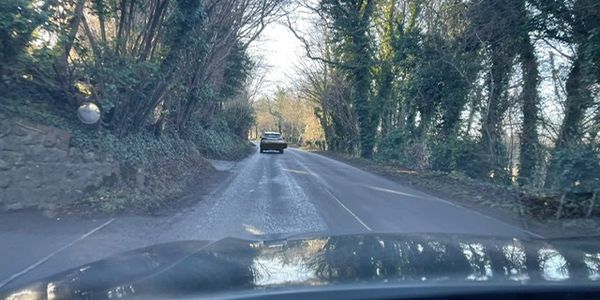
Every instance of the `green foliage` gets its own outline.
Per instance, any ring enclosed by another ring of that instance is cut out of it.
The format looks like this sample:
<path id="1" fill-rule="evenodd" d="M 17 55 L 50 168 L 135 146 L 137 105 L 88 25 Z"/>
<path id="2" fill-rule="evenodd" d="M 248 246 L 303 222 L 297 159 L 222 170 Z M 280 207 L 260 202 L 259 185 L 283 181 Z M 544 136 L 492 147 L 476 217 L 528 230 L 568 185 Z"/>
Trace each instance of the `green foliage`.
<path id="1" fill-rule="evenodd" d="M 96 88 L 93 92 L 102 108 L 103 112 L 109 112 L 109 115 L 105 115 L 104 123 L 114 125 L 112 121 L 116 121 L 119 114 L 126 113 L 128 108 L 132 106 L 134 99 L 132 95 L 143 97 L 149 96 L 147 92 L 143 89 L 136 89 L 149 78 L 157 77 L 159 68 L 157 65 L 151 62 L 139 61 L 129 57 L 121 56 L 106 50 L 100 62 L 91 64 L 84 62 L 80 62 L 82 74 L 82 77 L 90 77 Z"/>
<path id="2" fill-rule="evenodd" d="M 460 45 L 453 45 L 438 35 L 413 35 L 413 39 L 409 39 L 406 51 L 410 51 L 411 76 L 407 83 L 404 97 L 409 98 L 415 103 L 417 110 L 421 113 L 420 130 L 421 139 L 427 133 L 426 129 L 433 125 L 437 125 L 443 136 L 454 135 L 464 106 L 467 102 L 471 81 L 478 69 L 477 61 L 472 53 L 456 49 Z M 413 45 L 415 38 L 419 46 Z M 439 117 L 438 125 L 434 123 Z"/>
<path id="3" fill-rule="evenodd" d="M 241 139 L 246 139 L 250 129 L 255 122 L 255 116 L 253 108 L 246 102 L 240 101 L 231 101 L 230 103 L 226 103 L 222 112 L 220 112 L 220 118 L 221 122 L 220 127 L 230 132 L 237 137 Z"/>
<path id="4" fill-rule="evenodd" d="M 247 155 L 250 148 L 249 142 L 247 142 L 245 137 L 243 138 L 234 135 L 226 129 L 209 128 L 205 128 L 198 124 L 192 124 L 189 129 L 189 138 L 194 144 L 197 150 L 208 158 L 219 159 L 237 159 Z"/>
<path id="5" fill-rule="evenodd" d="M 22 53 L 31 40 L 33 31 L 45 17 L 44 13 L 38 13 L 34 7 L 34 2 L 30 0 L 13 0 L 9 1 L 0 1 L 0 66 L 3 67 L 9 65 L 14 64 L 16 57 Z"/>
<path id="6" fill-rule="evenodd" d="M 403 153 L 402 148 L 406 143 L 402 130 L 394 129 L 381 138 L 378 144 L 379 146 L 378 150 L 376 153 L 376 158 L 382 160 L 392 160 L 399 161 L 403 158 Z"/>
<path id="7" fill-rule="evenodd" d="M 431 154 L 428 144 L 419 140 L 416 140 L 399 130 L 396 129 L 391 131 L 383 137 L 375 157 L 376 159 L 386 161 L 393 161 L 399 164 L 413 169 L 422 170 L 430 169 Z"/>
<path id="8" fill-rule="evenodd" d="M 352 1 L 338 1 L 322 0 L 319 7 L 331 20 L 331 41 L 334 46 L 332 51 L 338 58 L 341 67 L 340 72 L 344 74 L 350 85 L 350 97 L 356 117 L 356 121 L 358 128 L 360 153 L 361 157 L 371 157 L 376 137 L 375 133 L 377 124 L 374 118 L 373 98 L 370 96 L 371 70 L 373 63 L 372 43 L 368 36 L 372 13 L 375 7 L 374 1 L 370 0 Z"/>
<path id="9" fill-rule="evenodd" d="M 221 90 L 221 97 L 226 98 L 236 96 L 244 85 L 246 80 L 250 75 L 254 64 L 248 54 L 236 44 L 226 63 L 224 70 L 224 81 Z"/>
<path id="10" fill-rule="evenodd" d="M 400 130 L 394 129 L 384 136 L 379 142 L 379 146 L 376 156 L 376 160 L 389 161 L 393 161 L 407 167 L 422 170 L 426 169 L 448 173 L 458 172 L 466 175 L 472 178 L 484 179 L 489 177 L 487 162 L 479 156 L 480 152 L 480 146 L 477 140 L 468 138 L 432 139 L 424 143 L 414 140 L 407 136 Z"/>
<path id="11" fill-rule="evenodd" d="M 553 157 L 557 172 L 554 177 L 555 179 L 550 188 L 561 191 L 582 191 L 589 192 L 595 190 L 600 189 L 600 158 L 597 153 L 588 147 L 581 146 L 579 147 L 563 148 L 555 153 Z"/>
<path id="12" fill-rule="evenodd" d="M 520 0 L 498 1 L 437 1 L 430 3 L 408 0 L 399 7 L 395 1 L 336 1 L 322 0 L 318 7 L 323 14 L 322 78 L 307 71 L 307 78 L 315 87 L 311 96 L 317 95 L 319 116 L 329 149 L 349 153 L 358 147 L 362 156 L 367 156 L 373 141 L 376 159 L 397 162 L 409 167 L 452 173 L 457 172 L 473 178 L 507 186 L 515 184 L 513 175 L 518 172 L 518 183 L 523 185 L 542 184 L 545 166 L 549 161 L 547 183 L 559 181 L 572 187 L 576 181 L 589 187 L 588 168 L 575 172 L 584 157 L 598 156 L 597 137 L 600 120 L 596 115 L 599 53 L 600 9 L 592 0 L 564 1 Z M 568 45 L 575 49 L 567 80 L 562 82 L 558 78 L 556 90 L 566 92 L 564 119 L 558 132 L 548 128 L 548 120 L 542 120 L 540 101 L 564 101 L 539 97 L 539 86 L 548 71 L 541 68 L 543 61 L 539 61 L 540 46 L 533 40 L 534 33 L 542 33 L 555 50 Z M 557 134 L 555 159 L 544 160 L 540 152 L 544 145 L 540 145 L 540 137 Z M 338 92 L 344 102 L 329 96 L 327 87 L 338 75 L 347 84 L 348 94 Z M 561 151 L 582 144 L 591 144 L 587 156 L 575 151 Z M 340 118 L 347 112 L 350 118 Z M 586 166 L 596 166 L 591 160 Z M 370 73 L 363 72 L 366 65 Z"/>
<path id="13" fill-rule="evenodd" d="M 209 5 L 197 0 L 179 0 L 175 1 L 145 0 L 128 2 L 98 0 L 78 1 L 46 1 L 16 0 L 0 2 L 0 73 L 3 83 L 11 79 L 5 75 L 11 70 L 13 79 L 27 78 L 30 89 L 46 94 L 47 100 L 63 110 L 65 105 L 74 106 L 86 101 L 96 102 L 102 109 L 102 127 L 118 134 L 128 134 L 155 125 L 167 130 L 184 131 L 188 123 L 201 122 L 208 126 L 222 104 L 240 95 L 254 66 L 247 52 L 249 33 L 264 25 L 270 10 L 279 5 L 277 1 L 262 4 L 251 15 L 243 11 L 240 5 L 222 1 Z M 243 123 L 252 122 L 249 114 Z M 216 16 L 225 10 L 229 13 Z M 173 123 L 177 126 L 161 126 Z M 249 2 L 244 5 L 256 5 Z M 243 14 L 244 20 L 238 19 Z"/>
<path id="14" fill-rule="evenodd" d="M 445 140 L 439 139 L 432 142 L 432 161 L 431 166 L 433 170 L 448 172 L 458 171 L 472 178 L 479 178 L 482 174 L 482 170 L 486 170 L 485 165 L 477 156 L 478 145 L 476 140 L 471 139 L 457 138 L 453 137 Z"/>

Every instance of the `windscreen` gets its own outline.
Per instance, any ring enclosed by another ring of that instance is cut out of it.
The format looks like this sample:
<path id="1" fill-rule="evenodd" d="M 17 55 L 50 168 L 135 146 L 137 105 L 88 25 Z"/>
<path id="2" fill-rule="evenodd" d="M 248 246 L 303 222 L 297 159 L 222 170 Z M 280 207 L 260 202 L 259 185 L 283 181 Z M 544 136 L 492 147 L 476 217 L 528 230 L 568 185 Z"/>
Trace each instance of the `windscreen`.
<path id="1" fill-rule="evenodd" d="M 265 134 L 263 137 L 266 139 L 273 140 L 281 139 L 281 135 L 280 134 L 276 134 L 270 133 L 269 134 Z"/>

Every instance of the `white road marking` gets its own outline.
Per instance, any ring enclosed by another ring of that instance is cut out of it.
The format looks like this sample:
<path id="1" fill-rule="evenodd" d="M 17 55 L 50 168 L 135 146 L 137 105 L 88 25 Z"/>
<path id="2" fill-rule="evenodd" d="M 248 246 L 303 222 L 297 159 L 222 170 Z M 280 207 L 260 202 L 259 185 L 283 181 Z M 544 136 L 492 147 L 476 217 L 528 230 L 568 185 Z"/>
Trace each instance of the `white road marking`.
<path id="1" fill-rule="evenodd" d="M 471 212 L 480 216 L 506 225 L 507 226 L 517 229 L 535 238 L 544 239 L 545 237 L 539 234 L 533 232 L 529 230 L 516 226 L 480 212 L 474 209 L 446 200 L 423 193 L 429 197 L 422 197 L 420 198 L 429 199 L 441 202 L 457 208 L 463 209 Z M 322 155 L 299 149 L 295 149 L 293 150 L 311 155 L 319 156 L 318 157 L 331 162 L 352 168 L 365 173 L 379 177 L 376 175 L 344 163 Z M 310 171 L 307 166 L 301 163 L 301 165 L 314 174 L 314 172 Z M 319 175 L 315 174 L 315 176 L 319 177 L 322 182 L 323 179 Z"/>
<path id="2" fill-rule="evenodd" d="M 394 190 L 379 187 L 368 185 L 364 185 L 363 183 L 363 186 L 373 190 L 385 192 L 395 194 L 411 197 L 418 198 L 422 198 L 421 196 L 413 195 L 415 194 L 406 193 Z"/>
<path id="3" fill-rule="evenodd" d="M 366 229 L 369 231 L 374 231 L 363 221 L 353 212 L 338 199 L 330 190 L 327 185 L 325 181 L 321 176 L 314 172 L 298 159 L 296 159 L 296 162 L 309 172 L 308 173 L 314 176 L 319 179 L 320 182 L 324 185 L 323 187 L 326 192 L 343 208 L 357 221 Z"/>
<path id="4" fill-rule="evenodd" d="M 364 227 L 369 231 L 372 231 L 372 229 L 367 225 L 355 214 L 347 207 L 327 188 L 325 188 L 325 191 L 342 207 L 352 216 Z"/>
<path id="5" fill-rule="evenodd" d="M 41 265 L 60 252 L 72 246 L 76 243 L 84 239 L 103 228 L 111 224 L 115 219 L 113 218 L 84 234 L 75 240 L 54 251 L 38 261 L 19 272 L 12 275 L 7 279 L 1 282 L 0 283 L 0 288 L 11 282 L 17 278 L 23 275 Z"/>
<path id="6" fill-rule="evenodd" d="M 282 168 L 283 171 L 299 174 L 305 175 L 309 175 L 311 174 L 305 171 L 296 170 L 292 169 Z"/>

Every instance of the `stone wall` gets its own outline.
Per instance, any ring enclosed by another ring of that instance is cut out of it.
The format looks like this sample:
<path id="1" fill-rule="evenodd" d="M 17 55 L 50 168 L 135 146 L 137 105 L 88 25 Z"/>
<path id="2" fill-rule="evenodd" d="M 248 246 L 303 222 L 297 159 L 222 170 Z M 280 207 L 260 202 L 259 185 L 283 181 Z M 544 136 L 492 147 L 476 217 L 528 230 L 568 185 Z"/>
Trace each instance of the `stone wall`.
<path id="1" fill-rule="evenodd" d="M 20 119 L 10 119 L 0 114 L 0 211 L 4 211 L 33 208 L 47 210 L 51 210 L 71 203 L 82 198 L 85 192 L 95 188 L 103 183 L 105 179 L 113 177 L 118 179 L 119 165 L 112 157 L 92 152 L 83 152 L 76 148 L 70 147 L 71 133 L 58 128 L 45 126 Z"/>

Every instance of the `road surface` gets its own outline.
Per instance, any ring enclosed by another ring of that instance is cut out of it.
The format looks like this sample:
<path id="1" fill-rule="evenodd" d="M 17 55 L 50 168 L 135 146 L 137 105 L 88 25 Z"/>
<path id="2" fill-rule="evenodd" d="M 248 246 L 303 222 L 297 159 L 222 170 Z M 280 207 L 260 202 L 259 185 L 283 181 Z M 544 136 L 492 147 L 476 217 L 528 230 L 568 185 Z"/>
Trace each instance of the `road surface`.
<path id="1" fill-rule="evenodd" d="M 12 286 L 124 251 L 163 242 L 194 239 L 213 240 L 231 236 L 242 238 L 268 234 L 332 234 L 378 232 L 414 232 L 457 233 L 526 237 L 528 233 L 517 227 L 477 212 L 473 211 L 323 156 L 295 149 L 287 149 L 284 155 L 273 153 L 255 154 L 237 163 L 222 163 L 218 165 L 229 172 L 223 181 L 216 183 L 205 195 L 191 195 L 199 200 L 191 207 L 161 216 L 126 216 L 114 218 L 85 219 L 74 217 L 50 219 L 28 212 L 13 213 L 0 216 L 0 239 L 4 245 L 0 249 L 0 286 Z"/>

